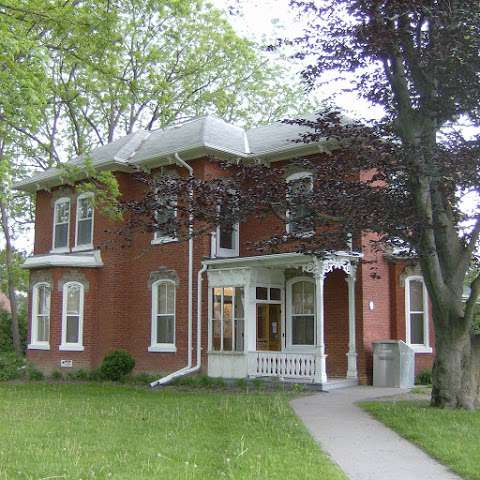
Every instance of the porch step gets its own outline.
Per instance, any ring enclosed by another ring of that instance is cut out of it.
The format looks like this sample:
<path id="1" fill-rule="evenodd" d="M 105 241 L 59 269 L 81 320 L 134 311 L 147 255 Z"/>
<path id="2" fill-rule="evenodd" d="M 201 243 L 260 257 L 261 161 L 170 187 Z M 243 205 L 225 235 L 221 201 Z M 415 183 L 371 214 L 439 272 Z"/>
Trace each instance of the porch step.
<path id="1" fill-rule="evenodd" d="M 340 378 L 329 378 L 326 384 L 322 385 L 322 391 L 329 391 L 342 388 L 346 388 L 358 385 L 358 380 L 356 379 Z"/>
<path id="2" fill-rule="evenodd" d="M 333 390 L 342 388 L 346 388 L 358 385 L 358 379 L 337 378 L 333 377 L 328 379 L 326 384 L 323 385 L 312 383 L 312 379 L 292 378 L 285 377 L 280 380 L 285 383 L 305 384 L 310 385 L 312 389 L 317 390 L 325 391 L 327 392 Z"/>

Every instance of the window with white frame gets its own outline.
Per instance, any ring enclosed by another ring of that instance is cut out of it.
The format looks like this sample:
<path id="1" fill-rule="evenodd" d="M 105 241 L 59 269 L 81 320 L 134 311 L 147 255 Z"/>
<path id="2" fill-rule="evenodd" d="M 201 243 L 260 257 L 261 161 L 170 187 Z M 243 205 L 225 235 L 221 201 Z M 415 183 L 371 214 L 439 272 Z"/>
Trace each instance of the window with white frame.
<path id="1" fill-rule="evenodd" d="M 176 351 L 175 340 L 176 294 L 176 286 L 174 280 L 159 280 L 152 285 L 152 316 L 151 339 L 151 344 L 148 351 Z"/>
<path id="2" fill-rule="evenodd" d="M 172 196 L 169 198 L 161 199 L 157 199 L 157 203 L 158 207 L 155 213 L 155 220 L 157 224 L 157 227 L 154 233 L 154 238 L 153 243 L 166 243 L 178 240 L 177 239 L 176 227 L 177 207 L 177 196 Z"/>
<path id="3" fill-rule="evenodd" d="M 70 215 L 70 198 L 60 198 L 55 202 L 54 209 L 54 213 L 53 246 L 53 250 L 58 251 L 64 251 L 68 250 L 69 246 Z"/>
<path id="4" fill-rule="evenodd" d="M 221 257 L 230 257 L 239 255 L 239 223 L 222 223 L 217 227 L 216 238 L 216 256 Z M 219 211 L 220 221 L 223 215 L 221 206 Z"/>
<path id="5" fill-rule="evenodd" d="M 28 348 L 35 349 L 49 349 L 50 327 L 50 314 L 51 292 L 51 286 L 47 283 L 38 283 L 33 287 L 32 294 L 32 309 L 31 332 L 31 342 Z"/>
<path id="6" fill-rule="evenodd" d="M 84 285 L 78 282 L 69 282 L 64 284 L 63 289 L 62 327 L 62 338 L 60 350 L 83 350 L 83 328 L 84 306 Z"/>
<path id="7" fill-rule="evenodd" d="M 406 343 L 410 344 L 414 349 L 421 350 L 430 351 L 429 340 L 428 315 L 428 295 L 422 276 L 413 276 L 405 278 L 406 328 Z"/>
<path id="8" fill-rule="evenodd" d="M 311 346 L 315 344 L 315 284 L 311 278 L 301 278 L 293 280 L 289 283 L 287 292 L 288 296 L 289 324 L 290 338 L 289 338 L 291 346 Z"/>
<path id="9" fill-rule="evenodd" d="M 78 196 L 77 200 L 76 219 L 76 247 L 88 248 L 92 248 L 93 240 L 94 211 L 93 202 L 93 193 L 85 193 Z"/>
<path id="10" fill-rule="evenodd" d="M 314 224 L 311 218 L 311 209 L 306 205 L 304 196 L 313 190 L 313 175 L 309 172 L 298 172 L 287 177 L 287 197 L 288 209 L 286 214 L 287 218 L 287 233 L 295 235 L 312 235 L 314 228 Z"/>
<path id="11" fill-rule="evenodd" d="M 232 351 L 243 352 L 245 347 L 244 338 L 244 287 L 217 287 L 212 289 L 211 337 L 211 351 Z"/>

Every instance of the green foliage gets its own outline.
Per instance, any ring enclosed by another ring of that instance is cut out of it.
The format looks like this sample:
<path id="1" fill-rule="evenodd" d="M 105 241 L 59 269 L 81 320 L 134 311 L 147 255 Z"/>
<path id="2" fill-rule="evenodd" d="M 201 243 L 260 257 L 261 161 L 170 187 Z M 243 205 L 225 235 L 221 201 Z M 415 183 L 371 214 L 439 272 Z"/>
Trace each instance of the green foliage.
<path id="1" fill-rule="evenodd" d="M 100 372 L 103 378 L 107 380 L 116 381 L 120 380 L 131 372 L 135 365 L 135 360 L 129 353 L 123 350 L 117 350 L 111 352 L 106 355 L 100 367 Z"/>
<path id="2" fill-rule="evenodd" d="M 417 375 L 415 383 L 418 385 L 431 385 L 432 383 L 432 371 L 428 369 L 425 369 Z"/>
<path id="3" fill-rule="evenodd" d="M 240 378 L 236 380 L 235 383 L 238 388 L 242 389 L 242 390 L 247 388 L 248 384 L 245 378 Z"/>
<path id="4" fill-rule="evenodd" d="M 131 383 L 137 385 L 148 385 L 159 378 L 160 378 L 161 375 L 157 374 L 153 374 L 144 372 L 141 372 L 141 373 L 127 377 L 128 384 L 129 383 Z"/>
<path id="5" fill-rule="evenodd" d="M 5 312 L 0 312 L 0 352 L 10 352 L 14 350 L 13 348 L 11 328 L 11 315 Z M 19 302 L 19 310 L 18 314 L 20 338 L 22 349 L 24 352 L 26 348 L 27 338 L 28 322 L 27 317 L 26 302 Z"/>
<path id="6" fill-rule="evenodd" d="M 68 380 L 77 381 L 87 381 L 91 379 L 91 375 L 90 372 L 84 369 L 79 369 L 72 372 L 67 373 L 66 377 Z"/>
<path id="7" fill-rule="evenodd" d="M 58 370 L 54 370 L 51 374 L 50 378 L 55 381 L 59 381 L 63 380 L 63 376 L 62 372 Z"/>
<path id="8" fill-rule="evenodd" d="M 0 381 L 5 381 L 17 379 L 23 376 L 25 367 L 25 362 L 23 358 L 19 357 L 13 352 L 9 352 L 7 353 L 0 353 Z"/>
<path id="9" fill-rule="evenodd" d="M 259 390 L 264 386 L 264 382 L 260 379 L 258 378 L 256 378 L 252 380 L 252 385 L 258 390 Z"/>
<path id="10" fill-rule="evenodd" d="M 291 391 L 294 393 L 303 393 L 305 390 L 305 386 L 304 384 L 300 384 L 296 383 L 291 386 Z"/>
<path id="11" fill-rule="evenodd" d="M 33 365 L 29 364 L 26 369 L 27 377 L 30 381 L 40 381 L 44 379 L 44 374 Z"/>

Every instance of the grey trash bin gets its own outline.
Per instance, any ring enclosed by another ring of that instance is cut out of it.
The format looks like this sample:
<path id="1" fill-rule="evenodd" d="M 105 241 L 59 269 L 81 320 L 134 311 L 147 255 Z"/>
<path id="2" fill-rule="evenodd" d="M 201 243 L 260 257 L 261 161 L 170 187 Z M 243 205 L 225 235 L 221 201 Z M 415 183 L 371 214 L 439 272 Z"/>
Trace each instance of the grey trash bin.
<path id="1" fill-rule="evenodd" d="M 381 341 L 373 342 L 373 385 L 377 387 L 389 387 L 408 388 L 414 386 L 415 374 L 415 355 L 414 350 L 401 340 L 385 340 Z"/>

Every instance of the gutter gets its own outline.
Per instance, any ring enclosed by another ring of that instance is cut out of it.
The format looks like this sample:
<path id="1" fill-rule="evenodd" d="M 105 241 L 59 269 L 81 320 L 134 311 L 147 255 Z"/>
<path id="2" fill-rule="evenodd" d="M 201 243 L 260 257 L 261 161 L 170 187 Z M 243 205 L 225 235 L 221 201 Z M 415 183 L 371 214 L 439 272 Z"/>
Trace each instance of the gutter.
<path id="1" fill-rule="evenodd" d="M 152 388 L 160 385 L 164 385 L 170 382 L 175 378 L 189 374 L 199 370 L 201 365 L 201 290 L 202 274 L 207 268 L 204 264 L 198 274 L 197 289 L 198 287 L 197 298 L 197 361 L 196 365 L 192 368 L 193 332 L 193 214 L 190 212 L 189 219 L 188 262 L 188 356 L 187 366 L 168 375 L 149 384 Z M 178 153 L 174 153 L 175 162 L 189 171 L 189 176 L 193 178 L 193 168 L 189 165 L 180 157 Z M 193 200 L 193 188 L 191 185 L 189 193 L 191 203 Z"/>

